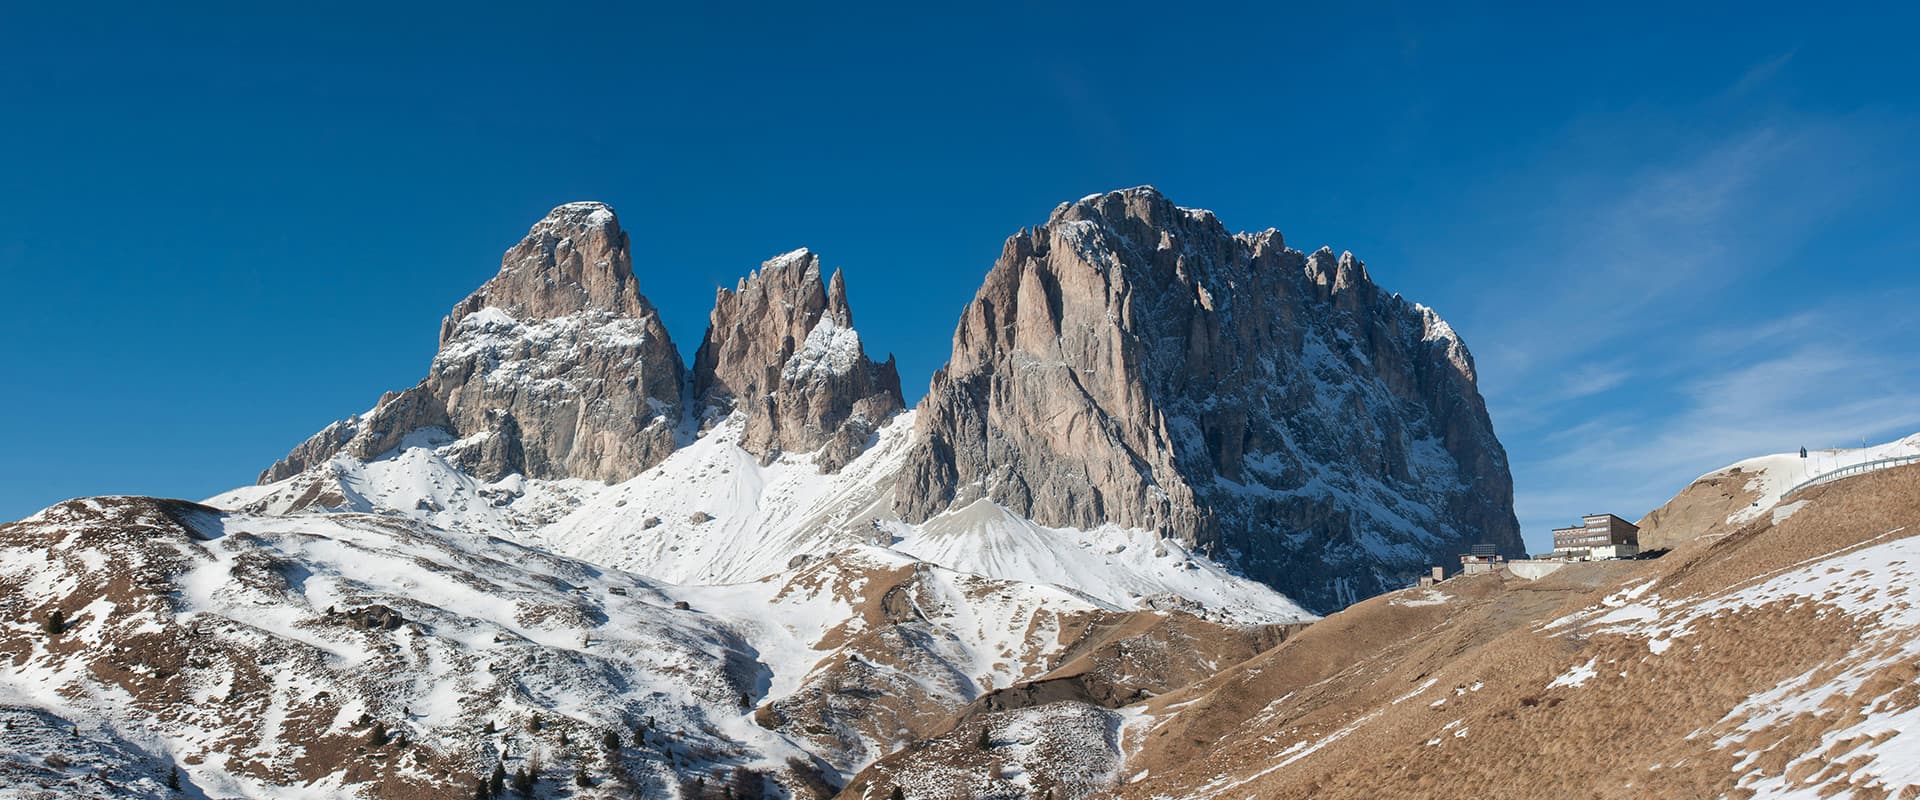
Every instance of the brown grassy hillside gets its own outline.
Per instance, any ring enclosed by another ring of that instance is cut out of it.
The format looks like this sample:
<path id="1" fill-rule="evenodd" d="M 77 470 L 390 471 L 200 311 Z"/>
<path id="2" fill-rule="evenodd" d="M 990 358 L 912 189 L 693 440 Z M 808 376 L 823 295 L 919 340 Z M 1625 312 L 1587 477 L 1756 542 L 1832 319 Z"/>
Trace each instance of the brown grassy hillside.
<path id="1" fill-rule="evenodd" d="M 971 798 L 1681 798 L 1782 796 L 1920 799 L 1920 536 L 1920 467 L 1855 477 L 1795 495 L 1801 504 L 1728 531 L 1683 529 L 1726 520 L 1718 505 L 1684 493 L 1663 520 L 1678 547 L 1659 560 L 1575 564 L 1537 582 L 1501 575 L 1451 579 L 1432 589 L 1409 589 L 1368 600 L 1295 632 L 1278 645 L 1190 684 L 1129 704 L 1097 696 L 1061 697 L 1049 704 L 977 711 L 945 734 L 883 760 L 856 778 L 843 797 Z"/>
<path id="2" fill-rule="evenodd" d="M 1914 721 L 1920 720 L 1920 631 L 1912 569 L 1919 568 L 1920 471 L 1910 467 L 1846 480 L 1795 497 L 1809 501 L 1776 524 L 1770 514 L 1722 538 L 1697 540 L 1656 561 L 1575 565 L 1535 584 L 1510 577 L 1455 578 L 1431 592 L 1412 589 L 1369 601 L 1329 618 L 1274 649 L 1191 689 L 1151 701 L 1132 738 L 1121 797 L 1408 798 L 1455 796 L 1519 798 L 1741 797 L 1776 794 L 1790 786 L 1816 796 L 1917 797 Z"/>

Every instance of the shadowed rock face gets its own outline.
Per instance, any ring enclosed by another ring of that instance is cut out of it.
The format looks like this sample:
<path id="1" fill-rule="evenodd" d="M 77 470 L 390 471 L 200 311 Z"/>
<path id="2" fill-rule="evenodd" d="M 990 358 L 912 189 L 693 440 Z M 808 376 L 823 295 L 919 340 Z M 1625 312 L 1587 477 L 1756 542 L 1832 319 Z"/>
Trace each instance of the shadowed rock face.
<path id="1" fill-rule="evenodd" d="M 1477 390 L 1471 355 L 1438 315 L 1374 286 L 1359 260 L 1325 250 L 1309 255 L 1286 248 L 1278 231 L 1230 235 L 1210 212 L 1180 209 L 1149 187 L 1065 203 L 1042 226 L 1010 238 L 954 334 L 952 359 L 935 377 L 916 420 L 918 442 L 896 490 L 897 511 L 917 521 L 983 496 L 1044 524 L 1083 527 L 1110 523 L 1151 529 L 1196 544 L 1319 611 L 1406 584 L 1429 563 L 1444 563 L 1469 543 L 1491 542 L 1510 555 L 1524 552 L 1512 510 L 1511 476 Z"/>
<path id="2" fill-rule="evenodd" d="M 536 478 L 580 477 L 609 481 L 625 480 L 665 458 L 674 449 L 680 418 L 684 366 L 654 308 L 638 290 L 632 267 L 629 240 L 610 207 L 599 203 L 572 203 L 555 208 L 504 256 L 500 273 L 455 307 L 441 325 L 440 348 L 427 377 L 415 387 L 383 397 L 371 412 L 330 425 L 260 475 L 262 484 L 297 474 L 343 451 L 361 459 L 374 459 L 400 445 L 409 434 L 438 430 L 461 440 L 461 465 L 486 480 L 518 472 Z"/>
<path id="3" fill-rule="evenodd" d="M 818 257 L 804 248 L 769 260 L 732 290 L 719 289 L 708 330 L 695 359 L 692 381 L 703 416 L 711 421 L 739 409 L 749 417 L 742 446 L 766 462 L 784 452 L 816 452 L 822 471 L 836 471 L 864 449 L 870 436 L 883 421 L 903 407 L 897 370 L 891 357 L 883 364 L 869 360 L 854 327 L 841 273 L 836 270 L 824 284 Z"/>

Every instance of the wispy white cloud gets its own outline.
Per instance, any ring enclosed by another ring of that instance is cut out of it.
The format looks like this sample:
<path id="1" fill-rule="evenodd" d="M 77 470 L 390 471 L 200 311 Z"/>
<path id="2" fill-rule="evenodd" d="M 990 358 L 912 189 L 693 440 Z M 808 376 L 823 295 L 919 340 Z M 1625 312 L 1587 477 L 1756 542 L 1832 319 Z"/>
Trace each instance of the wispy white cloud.
<path id="1" fill-rule="evenodd" d="M 1773 80 L 1791 61 L 1798 51 L 1796 47 L 1762 60 L 1747 69 L 1726 91 L 1726 96 L 1736 98 L 1749 94 Z"/>
<path id="2" fill-rule="evenodd" d="M 1868 163 L 1877 151 L 1856 146 L 1862 134 L 1829 121 L 1774 121 L 1728 135 L 1679 159 L 1620 175 L 1570 177 L 1557 193 L 1556 208 L 1542 212 L 1542 225 L 1526 254 L 1509 259 L 1521 262 L 1507 292 L 1497 299 L 1510 309 L 1492 333 L 1498 344 L 1484 349 L 1482 371 L 1494 374 L 1493 393 L 1524 385 L 1526 396 L 1539 398 L 1539 371 L 1559 372 L 1630 339 L 1683 321 L 1704 297 L 1747 278 L 1781 267 L 1784 256 L 1806 242 L 1819 225 L 1844 208 L 1872 178 Z"/>
<path id="3" fill-rule="evenodd" d="M 1698 475 L 1730 462 L 1771 452 L 1901 435 L 1920 429 L 1919 298 L 1887 296 L 1872 286 L 1837 287 L 1801 301 L 1772 285 L 1790 277 L 1803 284 L 1812 266 L 1797 260 L 1821 251 L 1820 239 L 1892 185 L 1910 122 L 1885 117 L 1771 114 L 1706 133 L 1662 132 L 1657 156 L 1636 159 L 1608 149 L 1608 139 L 1634 136 L 1639 118 L 1626 115 L 1587 122 L 1567 134 L 1568 155 L 1543 169 L 1530 229 L 1484 259 L 1508 273 L 1503 289 L 1483 294 L 1475 345 L 1484 394 L 1514 464 L 1517 515 L 1535 546 L 1570 515 L 1602 510 L 1635 516 L 1658 505 Z M 1739 82 L 1757 87 L 1791 62 L 1791 51 L 1749 69 Z M 1595 149 L 1612 157 L 1581 166 L 1581 155 Z"/>
<path id="4" fill-rule="evenodd" d="M 1514 464 L 1519 491 L 1516 510 L 1536 542 L 1550 522 L 1602 507 L 1625 516 L 1650 511 L 1699 475 L 1751 456 L 1790 451 L 1798 447 L 1857 446 L 1920 431 L 1920 352 L 1910 345 L 1920 333 L 1916 298 L 1905 292 L 1841 298 L 1783 319 L 1702 331 L 1674 346 L 1672 355 L 1648 371 L 1662 373 L 1661 382 L 1627 389 L 1647 392 L 1654 401 L 1629 411 L 1562 419 L 1562 427 L 1537 436 L 1538 446 Z"/>
<path id="5" fill-rule="evenodd" d="M 1653 472 L 1667 476 L 1690 475 L 1745 457 L 1787 450 L 1802 444 L 1826 446 L 1908 427 L 1920 428 L 1920 375 L 1900 362 L 1871 354 L 1811 343 L 1770 359 L 1707 375 L 1682 387 L 1686 399 L 1661 418 L 1627 425 L 1572 428 L 1581 445 L 1557 453 L 1540 466 L 1596 472 Z"/>

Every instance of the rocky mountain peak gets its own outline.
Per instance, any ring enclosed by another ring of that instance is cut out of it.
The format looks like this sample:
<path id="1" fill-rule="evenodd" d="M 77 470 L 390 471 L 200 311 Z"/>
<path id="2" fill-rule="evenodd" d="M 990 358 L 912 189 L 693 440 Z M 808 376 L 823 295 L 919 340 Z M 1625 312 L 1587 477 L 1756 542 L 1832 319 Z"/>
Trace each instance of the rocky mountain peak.
<path id="1" fill-rule="evenodd" d="M 1488 542 L 1521 553 L 1506 462 L 1476 389 L 1465 348 L 1436 315 L 1376 288 L 1360 260 L 1324 249 L 1310 256 L 1288 248 L 1277 231 L 1231 235 L 1211 212 L 1181 208 L 1148 186 L 1063 203 L 1041 227 L 1012 236 L 955 331 L 953 353 L 916 415 L 918 443 L 904 468 L 896 509 L 913 521 L 984 498 L 1044 524 L 1085 528 L 1111 523 L 1154 531 L 1205 548 L 1316 609 L 1331 609 L 1404 582 L 1469 543 Z"/>
<path id="2" fill-rule="evenodd" d="M 1197 237 L 1226 238 L 1227 232 L 1212 211 L 1184 208 L 1176 205 L 1152 186 L 1144 185 L 1111 192 L 1086 196 L 1075 202 L 1060 204 L 1050 216 L 1047 228 L 1071 228 L 1076 223 L 1093 224 L 1132 244 L 1149 248 L 1170 247 Z"/>
<path id="3" fill-rule="evenodd" d="M 730 290 L 718 290 L 709 326 L 693 365 L 693 389 L 701 416 L 711 424 L 738 410 L 748 417 L 742 446 L 767 461 L 784 452 L 822 452 L 817 462 L 827 471 L 835 470 L 863 449 L 872 430 L 903 406 L 897 371 L 890 356 L 883 365 L 870 361 L 854 328 L 843 275 L 837 270 L 824 282 L 818 256 L 803 248 L 772 258 Z"/>
<path id="4" fill-rule="evenodd" d="M 442 325 L 441 341 L 444 345 L 463 318 L 483 308 L 497 308 L 517 319 L 549 319 L 592 310 L 618 316 L 640 316 L 654 312 L 638 289 L 631 262 L 630 241 L 611 206 L 597 202 L 573 202 L 556 207 L 530 229 L 527 235 L 504 255 L 499 273 L 453 309 Z"/>
<path id="5" fill-rule="evenodd" d="M 684 365 L 657 313 L 638 288 L 631 261 L 630 242 L 611 207 L 599 202 L 576 202 L 554 208 L 504 254 L 499 272 L 451 310 L 440 326 L 440 348 L 425 379 L 411 389 L 383 396 L 371 411 L 328 426 L 260 475 L 263 484 L 298 474 L 343 452 L 363 460 L 380 457 L 417 433 L 431 440 L 457 440 L 450 452 L 459 465 L 487 481 L 515 473 L 541 478 L 577 477 L 613 481 L 629 478 L 671 454 L 680 424 Z"/>

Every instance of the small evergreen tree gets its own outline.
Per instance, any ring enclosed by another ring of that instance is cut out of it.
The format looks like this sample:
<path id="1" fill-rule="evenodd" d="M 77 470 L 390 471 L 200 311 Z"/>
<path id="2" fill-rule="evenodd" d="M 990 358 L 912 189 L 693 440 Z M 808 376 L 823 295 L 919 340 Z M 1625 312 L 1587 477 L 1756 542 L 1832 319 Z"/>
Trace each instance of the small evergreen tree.
<path id="1" fill-rule="evenodd" d="M 389 743 L 390 739 L 389 733 L 383 722 L 376 722 L 368 737 L 367 742 L 370 746 L 377 747 L 382 747 Z"/>
<path id="2" fill-rule="evenodd" d="M 608 730 L 603 733 L 602 740 L 603 748 L 610 754 L 617 754 L 621 748 L 621 742 L 617 733 L 612 730 Z"/>
<path id="3" fill-rule="evenodd" d="M 530 715 L 527 719 L 525 725 L 525 729 L 527 733 L 538 733 L 541 729 L 541 723 L 537 715 Z"/>
<path id="4" fill-rule="evenodd" d="M 66 630 L 66 623 L 63 612 L 56 608 L 48 614 L 43 623 L 43 629 L 49 636 L 58 636 Z"/>
<path id="5" fill-rule="evenodd" d="M 580 765 L 576 769 L 574 776 L 574 782 L 576 786 L 584 788 L 591 786 L 591 781 L 584 765 Z"/>
<path id="6" fill-rule="evenodd" d="M 473 796 L 475 800 L 492 800 L 493 795 L 486 780 L 483 779 L 477 782 L 475 791 Z"/>
<path id="7" fill-rule="evenodd" d="M 170 790 L 177 793 L 181 790 L 181 786 L 179 772 L 177 765 L 171 769 L 170 774 L 166 782 L 166 787 Z"/>
<path id="8" fill-rule="evenodd" d="M 507 774 L 502 763 L 497 762 L 495 769 L 489 779 L 488 784 L 490 796 L 497 796 L 505 792 Z"/>
<path id="9" fill-rule="evenodd" d="M 524 767 L 520 767 L 514 775 L 512 782 L 513 789 L 523 796 L 531 796 L 534 788 L 534 778 Z"/>
<path id="10" fill-rule="evenodd" d="M 497 727 L 495 722 L 491 719 L 485 724 L 484 732 L 489 735 L 497 733 Z"/>
<path id="11" fill-rule="evenodd" d="M 983 726 L 976 742 L 978 749 L 983 750 L 991 749 L 992 745 L 992 741 L 989 729 Z"/>
<path id="12" fill-rule="evenodd" d="M 902 787 L 896 785 L 893 788 L 889 796 L 890 800 L 905 800 L 905 795 Z"/>
<path id="13" fill-rule="evenodd" d="M 743 692 L 740 696 L 739 704 L 742 709 L 749 709 L 753 706 L 750 695 L 747 693 Z"/>

